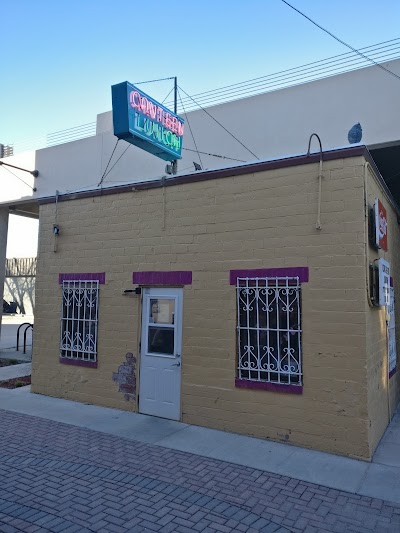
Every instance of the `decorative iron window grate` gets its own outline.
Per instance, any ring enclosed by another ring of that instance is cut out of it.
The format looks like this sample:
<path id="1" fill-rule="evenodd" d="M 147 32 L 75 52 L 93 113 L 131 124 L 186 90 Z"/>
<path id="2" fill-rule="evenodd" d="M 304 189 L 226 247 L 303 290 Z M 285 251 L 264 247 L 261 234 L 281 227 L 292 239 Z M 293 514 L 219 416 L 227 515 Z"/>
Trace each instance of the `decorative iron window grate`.
<path id="1" fill-rule="evenodd" d="M 97 359 L 97 339 L 98 317 L 98 305 L 99 285 L 99 281 L 63 281 L 62 286 L 61 334 L 60 351 L 60 356 L 64 358 L 95 362 Z"/>
<path id="2" fill-rule="evenodd" d="M 238 348 L 238 370 L 239 378 L 249 380 L 282 384 L 302 385 L 301 334 L 301 289 L 298 277 L 277 277 L 275 278 L 237 278 Z"/>

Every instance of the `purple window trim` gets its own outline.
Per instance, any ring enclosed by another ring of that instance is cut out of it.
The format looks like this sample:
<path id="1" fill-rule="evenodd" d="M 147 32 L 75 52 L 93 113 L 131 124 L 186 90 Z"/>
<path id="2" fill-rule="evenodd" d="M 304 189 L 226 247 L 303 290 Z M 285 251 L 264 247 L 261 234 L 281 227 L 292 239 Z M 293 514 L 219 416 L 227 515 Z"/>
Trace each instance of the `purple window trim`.
<path id="1" fill-rule="evenodd" d="M 389 374 L 389 379 L 395 374 L 397 370 L 397 365 Z"/>
<path id="2" fill-rule="evenodd" d="M 133 272 L 132 277 L 133 284 L 146 285 L 188 285 L 192 284 L 192 271 L 143 271 L 139 272 Z"/>
<path id="3" fill-rule="evenodd" d="M 85 367 L 95 368 L 99 367 L 97 361 L 88 361 L 76 359 L 72 359 L 61 357 L 59 357 L 59 362 L 62 364 Z"/>
<path id="4" fill-rule="evenodd" d="M 263 382 L 253 381 L 244 379 L 236 378 L 235 381 L 235 387 L 239 388 L 252 389 L 267 390 L 292 394 L 296 394 L 298 395 L 303 393 L 303 386 L 297 385 L 275 384 L 277 383 Z"/>
<path id="5" fill-rule="evenodd" d="M 302 283 L 309 281 L 309 267 L 288 267 L 284 268 L 272 268 L 256 269 L 230 270 L 230 285 L 237 285 L 237 278 L 271 277 L 299 277 L 299 281 Z"/>
<path id="6" fill-rule="evenodd" d="M 105 284 L 105 272 L 101 273 L 59 273 L 59 285 L 64 281 L 99 281 L 100 284 Z"/>

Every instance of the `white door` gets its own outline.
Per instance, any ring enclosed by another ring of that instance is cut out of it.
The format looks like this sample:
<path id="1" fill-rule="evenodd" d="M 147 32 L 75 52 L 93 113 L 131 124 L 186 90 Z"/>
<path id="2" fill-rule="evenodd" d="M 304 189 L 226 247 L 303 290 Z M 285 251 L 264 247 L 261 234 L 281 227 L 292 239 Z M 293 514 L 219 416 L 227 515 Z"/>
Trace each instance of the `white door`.
<path id="1" fill-rule="evenodd" d="M 139 404 L 139 412 L 145 414 L 176 420 L 180 420 L 181 360 L 182 334 L 182 305 L 183 289 L 173 288 L 150 288 L 143 290 L 142 325 L 140 369 Z"/>

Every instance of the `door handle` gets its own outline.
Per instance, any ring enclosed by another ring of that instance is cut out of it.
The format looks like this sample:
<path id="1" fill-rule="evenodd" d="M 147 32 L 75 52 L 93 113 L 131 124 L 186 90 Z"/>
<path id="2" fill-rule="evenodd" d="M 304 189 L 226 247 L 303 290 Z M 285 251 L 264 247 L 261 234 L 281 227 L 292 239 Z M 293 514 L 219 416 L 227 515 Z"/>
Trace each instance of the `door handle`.
<path id="1" fill-rule="evenodd" d="M 180 367 L 181 365 L 181 363 L 179 362 L 176 363 L 171 365 L 171 366 L 175 366 Z"/>

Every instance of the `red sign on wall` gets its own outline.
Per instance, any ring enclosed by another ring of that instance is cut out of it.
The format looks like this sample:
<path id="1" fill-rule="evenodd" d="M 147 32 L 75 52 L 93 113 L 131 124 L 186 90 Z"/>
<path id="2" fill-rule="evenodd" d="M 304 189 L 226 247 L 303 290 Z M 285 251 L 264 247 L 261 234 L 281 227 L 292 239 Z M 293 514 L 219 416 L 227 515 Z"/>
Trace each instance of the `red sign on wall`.
<path id="1" fill-rule="evenodd" d="M 388 250 L 388 233 L 387 212 L 385 208 L 379 199 L 376 199 L 374 204 L 376 236 L 375 240 L 377 247 L 386 251 Z"/>

